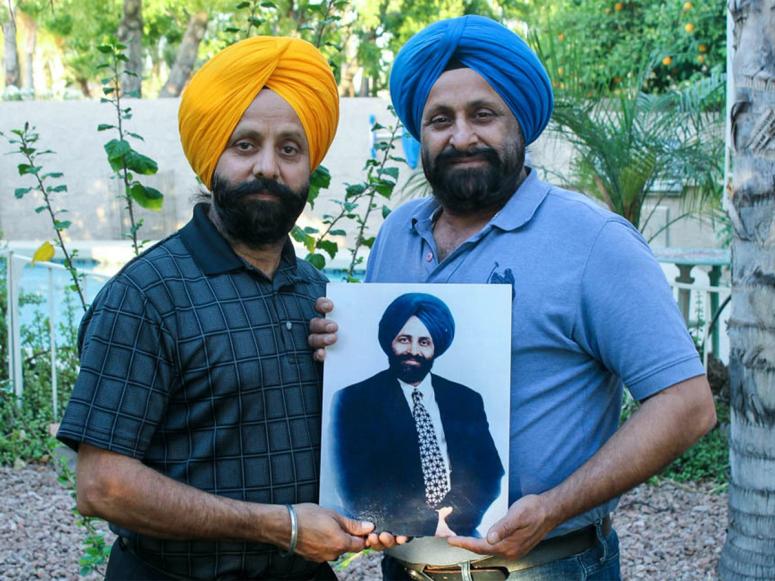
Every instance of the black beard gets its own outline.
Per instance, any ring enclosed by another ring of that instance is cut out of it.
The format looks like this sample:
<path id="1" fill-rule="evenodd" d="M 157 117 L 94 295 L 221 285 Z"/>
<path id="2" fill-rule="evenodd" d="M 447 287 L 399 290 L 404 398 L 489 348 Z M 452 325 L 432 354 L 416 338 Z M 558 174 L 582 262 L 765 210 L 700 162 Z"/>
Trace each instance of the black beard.
<path id="1" fill-rule="evenodd" d="M 280 241 L 290 232 L 303 209 L 307 200 L 309 185 L 296 192 L 272 179 L 260 178 L 234 185 L 216 175 L 213 179 L 212 190 L 212 207 L 217 215 L 219 227 L 228 239 L 245 244 L 250 247 L 260 247 Z M 275 195 L 277 200 L 268 200 L 256 199 L 253 195 L 262 193 Z"/>
<path id="2" fill-rule="evenodd" d="M 403 355 L 390 354 L 389 357 L 389 367 L 394 376 L 406 383 L 412 384 L 421 382 L 431 370 L 433 365 L 433 359 L 428 359 L 422 356 L 414 356 L 409 354 Z M 408 365 L 407 362 L 411 360 L 420 364 L 418 366 Z"/>
<path id="3" fill-rule="evenodd" d="M 502 159 L 496 150 L 490 147 L 482 147 L 464 152 L 453 149 L 443 151 L 432 161 L 426 148 L 422 150 L 422 158 L 424 173 L 432 188 L 434 196 L 443 207 L 456 212 L 467 213 L 479 210 L 499 208 L 503 206 L 515 191 L 519 182 L 525 159 L 525 148 L 515 144 L 504 149 Z M 485 167 L 457 168 L 453 162 L 458 160 L 477 157 L 486 161 Z"/>

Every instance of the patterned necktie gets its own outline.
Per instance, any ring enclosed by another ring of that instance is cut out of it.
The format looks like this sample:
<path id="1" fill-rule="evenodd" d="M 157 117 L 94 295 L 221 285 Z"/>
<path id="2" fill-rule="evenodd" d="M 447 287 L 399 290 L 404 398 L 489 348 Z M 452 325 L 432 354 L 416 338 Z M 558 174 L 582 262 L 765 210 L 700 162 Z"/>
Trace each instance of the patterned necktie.
<path id="1" fill-rule="evenodd" d="M 450 490 L 450 485 L 446 465 L 439 446 L 434 428 L 429 414 L 422 402 L 423 395 L 416 387 L 412 392 L 412 398 L 414 406 L 413 411 L 420 449 L 421 464 L 425 488 L 426 504 L 434 509 Z"/>

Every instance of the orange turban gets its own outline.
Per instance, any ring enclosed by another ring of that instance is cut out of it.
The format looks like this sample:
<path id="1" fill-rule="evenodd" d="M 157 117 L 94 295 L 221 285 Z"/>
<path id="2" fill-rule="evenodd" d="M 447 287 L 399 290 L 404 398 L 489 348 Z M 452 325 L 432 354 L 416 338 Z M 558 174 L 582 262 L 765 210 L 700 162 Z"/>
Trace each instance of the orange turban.
<path id="1" fill-rule="evenodd" d="M 309 146 L 311 170 L 321 163 L 334 138 L 339 116 L 339 99 L 335 79 L 324 57 L 312 44 L 297 38 L 257 36 L 239 42 L 226 48 L 211 59 L 194 75 L 182 96 L 179 111 L 179 131 L 184 152 L 192 168 L 209 190 L 217 163 L 228 142 L 229 138 L 245 111 L 263 88 L 271 89 L 287 101 L 297 114 L 304 129 Z"/>

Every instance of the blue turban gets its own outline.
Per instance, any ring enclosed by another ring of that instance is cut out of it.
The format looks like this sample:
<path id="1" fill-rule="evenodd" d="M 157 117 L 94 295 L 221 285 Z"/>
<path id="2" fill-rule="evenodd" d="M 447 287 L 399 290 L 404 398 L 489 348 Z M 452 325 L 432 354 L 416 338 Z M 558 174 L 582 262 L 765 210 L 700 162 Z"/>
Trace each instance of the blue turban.
<path id="1" fill-rule="evenodd" d="M 519 122 L 526 145 L 537 139 L 548 123 L 553 109 L 553 95 L 550 80 L 545 69 L 535 54 L 519 36 L 491 19 L 476 15 L 468 15 L 434 23 L 412 37 L 398 53 L 390 75 L 390 95 L 397 114 L 409 132 L 419 141 L 423 109 L 433 86 L 452 59 L 481 75 L 504 101 Z"/>
<path id="2" fill-rule="evenodd" d="M 434 344 L 434 357 L 439 356 L 445 352 L 450 345 L 454 337 L 455 325 L 453 317 L 449 309 L 444 302 L 432 295 L 424 293 L 407 293 L 396 298 L 386 309 L 380 321 L 379 326 L 378 336 L 381 347 L 389 356 L 392 352 L 392 342 L 411 316 L 416 316 L 426 327 L 430 333 Z"/>

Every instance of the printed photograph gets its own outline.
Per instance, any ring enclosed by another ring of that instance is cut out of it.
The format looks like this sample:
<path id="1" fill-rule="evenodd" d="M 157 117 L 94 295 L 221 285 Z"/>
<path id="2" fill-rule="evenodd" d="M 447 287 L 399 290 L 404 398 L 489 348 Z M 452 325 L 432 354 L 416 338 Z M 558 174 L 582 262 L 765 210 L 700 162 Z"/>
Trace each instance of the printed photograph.
<path id="1" fill-rule="evenodd" d="M 480 536 L 507 511 L 507 494 L 510 394 L 511 286 L 503 285 L 328 284 L 327 295 L 335 303 L 331 318 L 339 324 L 338 342 L 328 349 L 324 372 L 322 459 L 320 504 L 353 517 L 373 521 L 378 529 L 409 536 Z"/>

